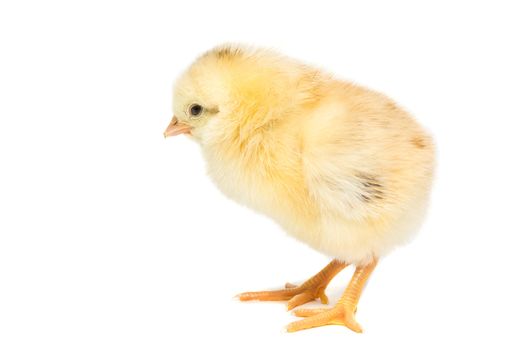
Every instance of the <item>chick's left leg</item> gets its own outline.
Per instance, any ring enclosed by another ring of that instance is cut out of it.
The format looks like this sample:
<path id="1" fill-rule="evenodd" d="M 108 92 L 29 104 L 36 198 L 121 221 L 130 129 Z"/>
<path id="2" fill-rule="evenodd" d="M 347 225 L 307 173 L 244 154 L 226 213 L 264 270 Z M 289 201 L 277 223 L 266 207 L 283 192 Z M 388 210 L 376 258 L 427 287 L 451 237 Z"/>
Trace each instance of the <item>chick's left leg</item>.
<path id="1" fill-rule="evenodd" d="M 305 317 L 305 319 L 291 323 L 287 328 L 288 332 L 293 332 L 310 328 L 328 325 L 344 325 L 356 332 L 361 333 L 362 329 L 355 319 L 355 314 L 360 296 L 367 280 L 377 264 L 377 260 L 375 259 L 368 264 L 361 266 L 357 266 L 351 281 L 348 286 L 343 295 L 336 305 L 332 308 L 299 309 L 295 311 L 295 315 L 301 317 Z"/>
<path id="2" fill-rule="evenodd" d="M 239 294 L 238 296 L 241 301 L 255 300 L 266 301 L 281 301 L 288 300 L 288 311 L 298 306 L 319 298 L 323 304 L 328 304 L 328 299 L 324 292 L 328 284 L 336 274 L 345 268 L 348 264 L 335 260 L 333 260 L 322 270 L 299 286 L 287 284 L 283 290 L 255 292 L 247 292 Z"/>

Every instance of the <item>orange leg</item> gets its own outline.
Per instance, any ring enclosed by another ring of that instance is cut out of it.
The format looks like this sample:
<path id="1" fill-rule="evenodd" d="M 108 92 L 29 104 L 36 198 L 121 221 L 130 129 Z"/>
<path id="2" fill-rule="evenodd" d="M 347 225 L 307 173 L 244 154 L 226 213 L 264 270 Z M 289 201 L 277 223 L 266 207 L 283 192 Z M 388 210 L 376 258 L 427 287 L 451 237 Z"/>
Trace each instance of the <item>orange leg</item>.
<path id="1" fill-rule="evenodd" d="M 336 274 L 345 268 L 348 264 L 334 260 L 322 270 L 299 286 L 292 285 L 287 283 L 284 290 L 253 292 L 240 293 L 238 296 L 241 301 L 255 300 L 266 301 L 279 301 L 288 300 L 288 311 L 298 306 L 319 298 L 323 304 L 328 304 L 328 299 L 324 292 L 328 284 Z"/>
<path id="2" fill-rule="evenodd" d="M 291 323 L 287 328 L 287 332 L 293 332 L 310 328 L 333 324 L 344 325 L 356 332 L 361 333 L 363 328 L 355 321 L 355 314 L 358 302 L 367 280 L 377 264 L 377 260 L 375 259 L 370 263 L 363 266 L 357 266 L 351 281 L 348 286 L 343 295 L 336 305 L 332 308 L 300 309 L 295 311 L 295 315 L 301 317 L 306 317 L 305 319 Z"/>

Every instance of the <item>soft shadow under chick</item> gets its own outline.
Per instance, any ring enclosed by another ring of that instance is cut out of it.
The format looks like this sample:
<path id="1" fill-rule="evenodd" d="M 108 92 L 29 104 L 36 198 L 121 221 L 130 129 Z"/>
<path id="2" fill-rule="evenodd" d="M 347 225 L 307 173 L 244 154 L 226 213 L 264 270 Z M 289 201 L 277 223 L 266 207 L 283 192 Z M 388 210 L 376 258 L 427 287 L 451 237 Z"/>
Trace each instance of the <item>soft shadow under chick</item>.
<path id="1" fill-rule="evenodd" d="M 269 50 L 230 46 L 221 46 L 206 53 L 197 59 L 175 84 L 173 106 L 174 116 L 165 132 L 165 136 L 188 134 L 201 145 L 211 178 L 226 195 L 273 218 L 290 234 L 334 260 L 316 275 L 299 286 L 287 285 L 284 290 L 242 293 L 239 300 L 288 300 L 289 309 L 319 298 L 324 303 L 328 302 L 324 290 L 332 278 L 350 263 L 357 267 L 353 277 L 339 302 L 331 309 L 298 309 L 295 314 L 306 318 L 288 325 L 288 332 L 330 324 L 342 324 L 357 332 L 362 332 L 354 317 L 358 301 L 365 283 L 380 258 L 397 246 L 408 241 L 421 225 L 429 195 L 433 173 L 434 149 L 432 140 L 410 115 L 386 96 L 346 81 L 339 80 L 319 70 Z"/>

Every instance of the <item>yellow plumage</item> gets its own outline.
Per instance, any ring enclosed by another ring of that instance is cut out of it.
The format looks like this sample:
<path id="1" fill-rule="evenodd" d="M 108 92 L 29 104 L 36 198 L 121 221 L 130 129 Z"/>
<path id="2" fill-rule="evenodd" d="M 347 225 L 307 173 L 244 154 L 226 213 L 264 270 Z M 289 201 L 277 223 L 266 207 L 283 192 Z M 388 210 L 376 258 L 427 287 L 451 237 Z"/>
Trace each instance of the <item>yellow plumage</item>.
<path id="1" fill-rule="evenodd" d="M 184 125 L 202 148 L 211 178 L 226 195 L 274 219 L 290 234 L 315 249 L 345 263 L 364 267 L 406 241 L 416 232 L 424 214 L 432 180 L 434 157 L 433 141 L 410 115 L 384 95 L 345 81 L 341 81 L 317 69 L 268 50 L 223 46 L 212 50 L 202 56 L 184 73 L 175 86 L 173 110 L 175 116 L 170 127 Z M 201 114 L 192 117 L 190 106 L 203 106 Z"/>

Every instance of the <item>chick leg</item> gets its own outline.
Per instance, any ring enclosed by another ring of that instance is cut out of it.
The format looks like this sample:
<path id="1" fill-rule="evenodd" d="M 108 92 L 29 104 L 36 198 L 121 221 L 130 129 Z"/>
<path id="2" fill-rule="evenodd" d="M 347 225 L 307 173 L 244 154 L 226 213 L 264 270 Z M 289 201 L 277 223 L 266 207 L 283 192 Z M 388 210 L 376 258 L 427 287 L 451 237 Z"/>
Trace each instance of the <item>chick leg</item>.
<path id="1" fill-rule="evenodd" d="M 361 333 L 362 329 L 355 319 L 355 314 L 358 302 L 367 280 L 377 264 L 377 260 L 375 259 L 370 263 L 363 266 L 357 266 L 351 281 L 348 286 L 343 295 L 336 305 L 332 308 L 326 309 L 321 308 L 311 309 L 300 309 L 295 311 L 295 315 L 301 317 L 306 317 L 305 319 L 291 323 L 287 328 L 287 332 L 293 332 L 310 328 L 333 324 L 344 325 L 356 332 Z"/>
<path id="2" fill-rule="evenodd" d="M 328 299 L 324 292 L 328 284 L 336 274 L 345 268 L 348 264 L 335 260 L 333 260 L 322 270 L 299 286 L 292 285 L 287 283 L 285 289 L 272 291 L 250 292 L 242 293 L 238 295 L 240 301 L 258 300 L 263 301 L 279 301 L 288 300 L 288 311 L 298 306 L 319 298 L 323 304 L 328 304 Z"/>

